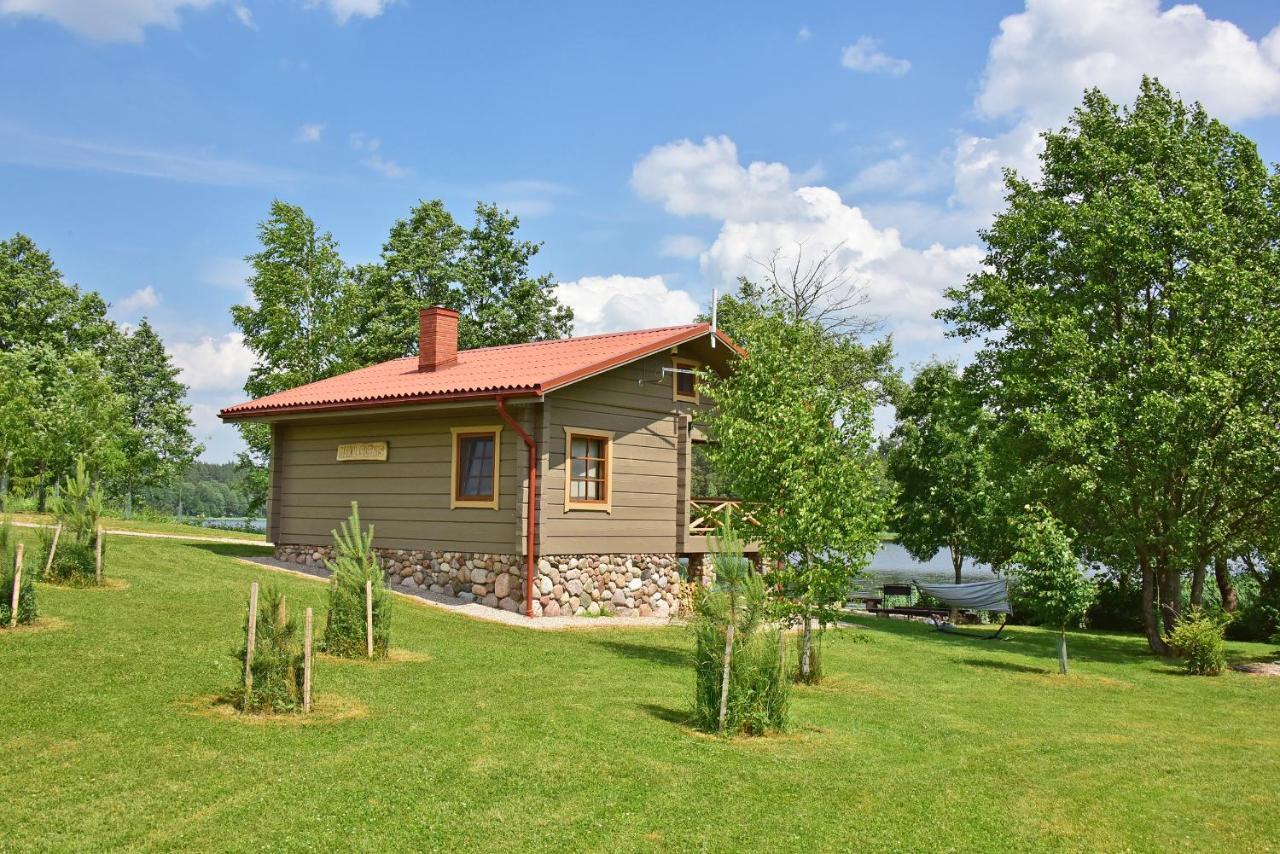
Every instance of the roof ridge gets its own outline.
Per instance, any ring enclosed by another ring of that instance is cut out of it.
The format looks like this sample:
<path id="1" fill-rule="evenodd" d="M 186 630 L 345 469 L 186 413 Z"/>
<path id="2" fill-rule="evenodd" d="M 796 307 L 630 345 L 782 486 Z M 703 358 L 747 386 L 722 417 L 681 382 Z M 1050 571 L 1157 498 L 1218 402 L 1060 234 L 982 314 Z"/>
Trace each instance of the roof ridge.
<path id="1" fill-rule="evenodd" d="M 609 332 L 580 336 L 572 336 L 567 338 L 547 339 L 503 345 L 498 345 L 458 350 L 458 355 L 487 351 L 512 349 L 526 347 L 540 346 L 626 336 L 644 335 L 652 333 L 694 328 L 709 325 L 705 323 L 690 323 L 640 329 Z M 397 357 L 386 362 L 375 363 L 364 367 L 369 367 L 401 361 L 418 360 L 417 354 Z"/>
<path id="2" fill-rule="evenodd" d="M 503 345 L 495 345 L 467 350 L 459 350 L 459 354 L 481 350 L 490 350 L 509 349 L 525 347 L 617 337 L 641 335 L 681 329 L 689 329 L 707 324 L 697 323 L 688 323 L 640 329 L 599 333 L 581 336 L 573 336 L 565 338 L 549 339 Z"/>

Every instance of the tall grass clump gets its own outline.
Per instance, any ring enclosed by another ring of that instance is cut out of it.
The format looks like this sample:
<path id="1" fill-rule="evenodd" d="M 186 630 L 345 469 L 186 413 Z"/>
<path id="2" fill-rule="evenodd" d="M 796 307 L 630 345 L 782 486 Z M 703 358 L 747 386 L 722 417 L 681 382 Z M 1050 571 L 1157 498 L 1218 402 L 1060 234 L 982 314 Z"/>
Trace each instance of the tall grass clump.
<path id="1" fill-rule="evenodd" d="M 96 582 L 96 542 L 104 501 L 100 487 L 88 475 L 83 459 L 77 459 L 75 474 L 67 476 L 49 500 L 48 506 L 58 523 L 62 525 L 62 532 L 47 581 L 75 585 L 88 585 Z M 106 542 L 103 546 L 103 560 L 105 565 Z"/>
<path id="2" fill-rule="evenodd" d="M 252 686 L 247 686 L 242 682 L 225 694 L 223 699 L 240 711 L 277 714 L 301 711 L 303 704 L 303 656 L 298 622 L 288 616 L 286 596 L 273 585 L 264 590 L 258 609 L 251 666 Z M 248 647 L 248 619 L 246 615 L 242 647 L 235 653 L 242 674 Z"/>
<path id="3" fill-rule="evenodd" d="M 1224 636 L 1224 622 L 1220 619 L 1210 615 L 1199 609 L 1195 609 L 1179 621 L 1169 639 L 1169 643 L 1179 655 L 1184 658 L 1186 671 L 1194 675 L 1219 675 L 1226 668 L 1226 658 Z"/>
<path id="4" fill-rule="evenodd" d="M 372 524 L 365 532 L 361 528 L 357 502 L 352 501 L 350 517 L 333 534 L 335 546 L 334 560 L 325 562 L 332 574 L 329 587 L 329 605 L 321 648 L 331 655 L 354 658 L 367 656 L 366 600 L 366 580 L 372 583 L 373 657 L 384 658 L 388 654 L 390 633 L 391 597 L 385 586 L 384 578 L 372 546 L 374 531 Z"/>
<path id="5" fill-rule="evenodd" d="M 14 579 L 16 568 L 16 539 L 9 519 L 0 520 L 0 629 L 9 628 L 12 622 L 12 598 Z M 34 623 L 38 615 L 36 600 L 35 580 L 38 572 L 38 562 L 27 556 L 24 561 L 23 573 L 20 585 L 18 601 L 18 625 L 28 625 Z"/>
<path id="6" fill-rule="evenodd" d="M 711 556 L 717 580 L 713 589 L 695 588 L 691 629 L 694 636 L 695 693 L 694 722 L 701 728 L 726 734 L 743 733 L 757 735 L 785 729 L 789 704 L 789 685 L 785 675 L 779 635 L 769 624 L 765 585 L 743 553 L 742 542 L 727 524 L 721 527 L 721 535 L 713 538 Z"/>

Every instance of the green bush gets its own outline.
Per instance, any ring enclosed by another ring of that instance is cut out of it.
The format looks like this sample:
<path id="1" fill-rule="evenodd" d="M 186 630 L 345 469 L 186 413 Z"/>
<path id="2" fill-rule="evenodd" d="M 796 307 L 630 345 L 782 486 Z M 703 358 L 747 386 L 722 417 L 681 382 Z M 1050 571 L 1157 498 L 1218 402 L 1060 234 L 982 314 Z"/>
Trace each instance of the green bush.
<path id="1" fill-rule="evenodd" d="M 56 583 L 83 585 L 96 583 L 96 556 L 95 549 L 103 507 L 103 498 L 100 487 L 90 479 L 82 459 L 78 459 L 74 475 L 68 475 L 49 500 L 48 507 L 63 528 L 48 580 Z M 104 542 L 103 563 L 105 568 L 106 551 Z"/>
<path id="2" fill-rule="evenodd" d="M 733 622 L 734 632 L 724 733 L 760 734 L 785 729 L 789 707 L 789 685 L 779 647 L 779 632 L 766 623 L 766 593 L 763 581 L 742 558 L 741 544 L 729 530 L 715 541 L 717 552 L 713 553 L 717 582 L 715 589 L 693 588 L 693 611 L 690 625 L 694 638 L 695 691 L 693 716 L 696 726 L 711 731 L 720 731 L 720 712 L 728 625 Z"/>
<path id="3" fill-rule="evenodd" d="M 1141 586 L 1136 583 L 1131 583 L 1117 574 L 1108 572 L 1099 575 L 1093 579 L 1097 596 L 1086 613 L 1085 622 L 1091 629 L 1132 632 L 1143 632 Z"/>
<path id="4" fill-rule="evenodd" d="M 12 616 L 12 596 L 16 563 L 16 539 L 9 521 L 5 519 L 0 524 L 0 629 L 9 628 Z M 18 604 L 18 624 L 23 625 L 34 623 L 38 616 L 35 581 L 38 573 L 38 558 L 34 560 L 31 554 L 24 556 L 23 576 L 20 585 Z"/>
<path id="5" fill-rule="evenodd" d="M 1180 656 L 1186 659 L 1185 665 L 1188 672 L 1197 675 L 1219 675 L 1226 667 L 1225 643 L 1223 637 L 1224 622 L 1199 610 L 1194 610 L 1178 622 L 1168 642 Z"/>
<path id="6" fill-rule="evenodd" d="M 335 545 L 335 559 L 325 563 L 332 573 L 329 588 L 329 604 L 325 630 L 321 645 L 324 651 L 336 656 L 354 658 L 367 656 L 366 597 L 366 581 L 372 582 L 373 657 L 385 658 L 389 650 L 391 596 L 386 588 L 383 575 L 372 548 L 373 526 L 362 532 L 356 502 L 352 502 L 351 516 L 333 533 Z"/>
<path id="7" fill-rule="evenodd" d="M 243 712 L 288 713 L 299 711 L 303 704 L 303 657 L 297 621 L 288 617 L 285 595 L 273 586 L 264 591 L 259 602 L 253 656 L 250 668 L 252 675 L 252 687 L 247 689 L 242 680 L 222 698 Z M 234 653 L 242 674 L 248 646 L 248 616 L 243 626 L 245 635 L 240 649 Z"/>

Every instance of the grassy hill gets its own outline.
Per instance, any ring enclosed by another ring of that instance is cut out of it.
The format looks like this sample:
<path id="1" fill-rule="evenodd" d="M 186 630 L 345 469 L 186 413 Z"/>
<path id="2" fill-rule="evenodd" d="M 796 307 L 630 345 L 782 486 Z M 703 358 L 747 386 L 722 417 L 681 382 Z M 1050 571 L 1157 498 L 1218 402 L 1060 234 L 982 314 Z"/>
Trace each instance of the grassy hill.
<path id="1" fill-rule="evenodd" d="M 397 599 L 392 645 L 417 653 L 416 659 L 375 664 L 320 661 L 316 672 L 318 709 L 356 714 L 299 725 L 251 723 L 207 712 L 208 698 L 237 679 L 236 646 L 250 580 L 281 585 L 295 610 L 311 604 L 323 625 L 324 584 L 236 562 L 257 547 L 118 538 L 111 543 L 108 573 L 130 585 L 116 590 L 39 588 L 41 613 L 62 623 L 48 631 L 0 632 L 6 687 L 0 694 L 0 849 L 102 847 L 225 849 L 682 850 L 997 849 L 1267 849 L 1280 839 L 1280 680 L 1232 673 L 1217 679 L 1192 678 L 1147 654 L 1139 637 L 1085 633 L 1072 638 L 1074 675 L 1056 677 L 1052 635 L 1015 627 L 998 643 L 944 637 L 916 625 L 873 620 L 828 637 L 826 685 L 794 691 L 792 732 L 777 738 L 727 741 L 691 731 L 682 720 L 693 690 L 682 629 L 537 632 L 477 622 Z M 1233 656 L 1259 659 L 1269 648 L 1235 644 Z"/>

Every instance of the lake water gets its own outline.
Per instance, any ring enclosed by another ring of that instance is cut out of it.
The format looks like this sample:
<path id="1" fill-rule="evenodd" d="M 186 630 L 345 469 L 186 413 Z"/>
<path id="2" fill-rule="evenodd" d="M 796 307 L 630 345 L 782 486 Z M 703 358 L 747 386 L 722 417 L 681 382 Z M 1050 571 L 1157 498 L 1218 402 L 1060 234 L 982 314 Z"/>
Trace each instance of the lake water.
<path id="1" fill-rule="evenodd" d="M 200 524 L 204 527 L 233 530 L 243 530 L 247 525 L 253 530 L 260 533 L 266 533 L 266 518 L 260 518 L 228 517 L 226 518 L 210 518 L 202 520 Z"/>
<path id="2" fill-rule="evenodd" d="M 939 551 L 931 560 L 922 562 L 912 558 L 902 546 L 896 543 L 885 543 L 873 558 L 864 577 L 855 582 L 855 587 L 863 590 L 877 589 L 883 585 L 899 583 L 908 584 L 914 579 L 924 582 L 953 583 L 954 577 L 949 551 Z M 977 581 L 990 580 L 996 577 L 988 565 L 966 560 L 962 572 L 963 581 Z"/>

